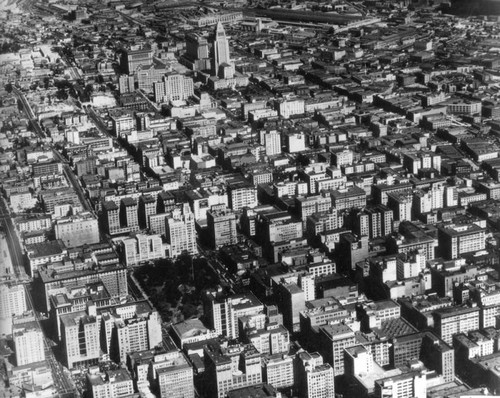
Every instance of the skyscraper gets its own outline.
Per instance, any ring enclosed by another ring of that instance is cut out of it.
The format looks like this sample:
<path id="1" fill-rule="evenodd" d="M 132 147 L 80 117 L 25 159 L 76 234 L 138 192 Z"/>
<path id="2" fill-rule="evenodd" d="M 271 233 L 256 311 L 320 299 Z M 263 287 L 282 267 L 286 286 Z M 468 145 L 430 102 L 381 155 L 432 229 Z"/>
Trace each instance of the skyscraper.
<path id="1" fill-rule="evenodd" d="M 185 252 L 192 254 L 196 254 L 197 252 L 195 222 L 194 214 L 190 210 L 188 204 L 185 204 L 182 212 L 177 209 L 171 212 L 171 217 L 166 218 L 166 234 L 167 240 L 170 245 L 170 257 L 176 257 Z"/>
<path id="2" fill-rule="evenodd" d="M 97 373 L 87 374 L 87 383 L 92 397 L 106 398 L 117 397 L 125 397 L 132 396 L 134 390 L 133 381 L 128 372 L 124 369 L 118 369 L 116 370 L 108 370 L 105 374 Z"/>
<path id="3" fill-rule="evenodd" d="M 271 156 L 279 154 L 282 152 L 281 145 L 281 134 L 275 130 L 270 131 L 261 131 L 260 138 L 260 143 L 265 146 L 266 155 Z"/>
<path id="4" fill-rule="evenodd" d="M 219 75 L 222 66 L 225 64 L 228 66 L 231 64 L 229 50 L 229 45 L 227 37 L 223 25 L 219 22 L 216 27 L 213 45 L 212 73 L 212 75 Z"/>
<path id="5" fill-rule="evenodd" d="M 206 382 L 203 387 L 207 394 L 207 396 L 221 398 L 226 397 L 228 391 L 237 388 L 255 385 L 262 383 L 261 354 L 257 351 L 253 345 L 235 344 L 227 346 L 222 346 L 217 343 L 210 343 L 204 346 L 204 357 L 205 371 L 207 375 Z"/>
<path id="6" fill-rule="evenodd" d="M 204 297 L 204 312 L 208 322 L 209 327 L 221 335 L 234 339 L 239 337 L 238 320 L 240 317 L 254 315 L 264 312 L 264 306 L 253 293 L 248 293 L 238 294 L 226 297 L 213 290 L 208 290 Z"/>
<path id="7" fill-rule="evenodd" d="M 45 360 L 45 355 L 43 339 L 43 333 L 33 317 L 29 317 L 25 319 L 21 319 L 21 323 L 14 324 L 12 332 L 16 355 L 17 366 L 21 366 Z"/>
<path id="8" fill-rule="evenodd" d="M 153 51 L 150 49 L 139 49 L 137 50 L 128 50 L 123 53 L 121 62 L 122 66 L 127 74 L 133 74 L 140 65 L 147 66 L 151 65 L 153 62 Z"/>
<path id="9" fill-rule="evenodd" d="M 69 248 L 81 246 L 85 244 L 90 244 L 99 243 L 100 239 L 98 221 L 91 213 L 81 213 L 77 216 L 70 216 L 57 220 L 54 228 L 56 239 L 60 239 L 64 242 L 65 246 Z"/>
<path id="10" fill-rule="evenodd" d="M 76 365 L 87 365 L 97 363 L 99 359 L 100 353 L 99 324 L 96 315 L 96 310 L 95 306 L 88 306 L 87 311 L 81 311 L 69 314 L 65 314 L 61 316 L 61 339 L 63 354 L 66 366 L 71 369 Z"/>
<path id="11" fill-rule="evenodd" d="M 171 354 L 167 360 L 160 362 L 156 362 L 158 368 L 156 369 L 157 381 L 160 392 L 160 396 L 164 398 L 168 397 L 173 398 L 190 398 L 195 396 L 193 378 L 193 369 L 189 364 L 185 356 L 180 351 L 175 354 Z"/>
<path id="12" fill-rule="evenodd" d="M 194 94 L 194 86 L 192 78 L 176 73 L 172 73 L 163 77 L 163 81 L 154 83 L 154 93 L 156 102 L 184 101 Z"/>
<path id="13" fill-rule="evenodd" d="M 228 244 L 236 244 L 237 242 L 236 220 L 235 213 L 222 204 L 213 206 L 207 213 L 207 221 L 210 238 L 211 247 L 216 248 Z"/>
<path id="14" fill-rule="evenodd" d="M 307 398 L 332 398 L 335 396 L 334 381 L 334 372 L 332 367 L 328 364 L 323 362 L 321 354 L 315 353 L 302 352 L 298 354 L 297 363 L 298 382 L 299 386 L 300 396 Z"/>
<path id="15" fill-rule="evenodd" d="M 138 201 L 130 197 L 126 197 L 121 199 L 120 208 L 120 221 L 121 225 L 130 228 L 130 230 L 135 231 L 139 230 L 138 209 Z"/>
<path id="16" fill-rule="evenodd" d="M 14 282 L 7 282 L 0 284 L 0 333 L 11 334 L 12 326 L 12 315 L 20 315 L 25 312 L 27 308 L 24 285 L 20 283 L 18 284 Z"/>
<path id="17" fill-rule="evenodd" d="M 122 240 L 122 252 L 124 261 L 127 266 L 139 264 L 143 262 L 160 258 L 164 256 L 165 252 L 162 242 L 161 236 L 157 234 L 136 234 L 138 235 L 127 237 Z"/>

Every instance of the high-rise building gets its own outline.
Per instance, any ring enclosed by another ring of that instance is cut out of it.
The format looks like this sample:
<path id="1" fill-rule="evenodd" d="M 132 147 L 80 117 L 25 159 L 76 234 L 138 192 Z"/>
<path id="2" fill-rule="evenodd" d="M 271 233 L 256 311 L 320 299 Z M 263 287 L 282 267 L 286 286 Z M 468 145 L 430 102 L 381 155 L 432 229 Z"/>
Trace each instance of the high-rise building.
<path id="1" fill-rule="evenodd" d="M 50 308 L 49 312 L 52 325 L 52 331 L 54 332 L 56 341 L 60 340 L 61 336 L 61 332 L 60 319 L 61 315 L 66 314 L 74 313 L 85 310 L 90 301 L 96 306 L 97 310 L 104 307 L 109 307 L 112 302 L 110 295 L 102 281 L 98 281 L 80 285 L 64 285 L 59 286 L 53 290 L 49 289 L 50 299 Z"/>
<path id="2" fill-rule="evenodd" d="M 282 99 L 276 100 L 274 104 L 276 110 L 278 111 L 279 115 L 286 119 L 293 115 L 300 115 L 305 113 L 305 100 L 301 98 L 294 99 L 284 100 Z M 290 145 L 291 140 L 288 140 L 288 148 L 289 152 L 294 152 L 294 147 Z"/>
<path id="3" fill-rule="evenodd" d="M 332 206 L 336 208 L 337 210 L 355 208 L 362 208 L 366 206 L 366 193 L 363 189 L 355 185 L 350 187 L 329 191 L 332 199 Z"/>
<path id="4" fill-rule="evenodd" d="M 316 352 L 314 353 L 302 352 L 297 355 L 297 367 L 299 394 L 301 397 L 308 398 L 335 398 L 334 377 L 334 370 L 328 363 L 324 363 L 321 355 Z"/>
<path id="5" fill-rule="evenodd" d="M 185 195 L 197 221 L 207 219 L 207 213 L 211 208 L 212 206 L 219 205 L 223 205 L 228 206 L 228 197 L 226 191 L 219 187 L 206 187 L 208 188 L 203 188 L 187 191 Z"/>
<path id="6" fill-rule="evenodd" d="M 433 186 L 427 189 L 418 189 L 413 192 L 413 211 L 417 214 L 421 214 L 429 212 L 433 210 L 443 208 L 444 201 L 445 195 L 445 185 L 434 184 Z"/>
<path id="7" fill-rule="evenodd" d="M 276 388 L 282 388 L 291 387 L 295 384 L 294 365 L 294 357 L 282 354 L 275 354 L 273 355 L 268 355 L 263 358 L 262 364 L 264 381 L 272 385 Z"/>
<path id="8" fill-rule="evenodd" d="M 157 234 L 145 235 L 147 234 L 135 234 L 137 235 L 123 239 L 121 244 L 124 262 L 128 266 L 136 265 L 144 262 L 161 258 L 165 256 L 165 252 L 161 236 Z"/>
<path id="9" fill-rule="evenodd" d="M 263 313 L 264 309 L 264 305 L 257 299 L 253 293 L 242 294 L 238 294 L 226 297 L 215 291 L 207 291 L 204 297 L 204 312 L 208 322 L 208 326 L 219 334 L 233 339 L 239 337 L 238 318 L 244 316 L 248 316 Z"/>
<path id="10" fill-rule="evenodd" d="M 122 398 L 133 396 L 134 390 L 133 380 L 126 369 L 119 369 L 117 370 L 108 370 L 105 374 L 97 373 L 98 374 L 92 373 L 87 374 L 87 384 L 91 393 L 92 398 Z"/>
<path id="11" fill-rule="evenodd" d="M 229 44 L 224 27 L 223 27 L 222 23 L 218 22 L 215 30 L 213 44 L 212 67 L 212 75 L 222 77 L 222 76 L 219 76 L 221 69 L 226 66 L 231 66 L 230 53 L 229 48 Z M 225 77 L 233 77 L 231 76 L 223 76 Z"/>
<path id="12" fill-rule="evenodd" d="M 436 336 L 430 332 L 424 332 L 424 334 L 421 359 L 427 368 L 434 370 L 443 377 L 446 382 L 452 382 L 455 378 L 455 353 L 454 349 Z"/>
<path id="13" fill-rule="evenodd" d="M 130 197 L 126 197 L 121 199 L 120 208 L 120 223 L 122 227 L 127 227 L 131 231 L 135 231 L 139 230 L 138 209 L 138 205 L 137 200 Z"/>
<path id="14" fill-rule="evenodd" d="M 344 349 L 356 345 L 356 339 L 354 331 L 348 326 L 344 324 L 332 324 L 330 325 L 320 326 L 320 333 L 319 337 L 320 341 L 321 352 L 326 361 L 332 365 L 336 376 L 344 374 Z"/>
<path id="15" fill-rule="evenodd" d="M 267 156 L 272 156 L 277 155 L 282 153 L 281 142 L 281 133 L 275 130 L 269 131 L 262 130 L 260 134 L 260 142 L 265 148 L 265 152 Z"/>
<path id="16" fill-rule="evenodd" d="M 189 205 L 185 204 L 182 211 L 177 209 L 171 212 L 171 216 L 166 219 L 166 234 L 167 240 L 170 245 L 169 251 L 171 257 L 176 257 L 185 252 L 189 254 L 195 254 L 198 252 L 196 240 L 196 235 L 194 214 L 190 210 Z"/>
<path id="17" fill-rule="evenodd" d="M 298 213 L 300 217 L 303 221 L 306 221 L 307 217 L 315 213 L 319 213 L 326 212 L 330 210 L 332 206 L 332 198 L 328 195 L 317 195 L 305 197 L 301 196 L 295 198 L 295 205 Z"/>
<path id="18" fill-rule="evenodd" d="M 334 151 L 332 154 L 332 164 L 333 164 L 339 168 L 342 166 L 349 165 L 353 164 L 354 160 L 354 152 L 348 149 L 344 149 L 342 150 Z"/>
<path id="19" fill-rule="evenodd" d="M 174 210 L 177 206 L 177 200 L 176 198 L 171 192 L 167 191 L 162 191 L 158 193 L 157 204 L 157 213 L 168 213 Z"/>
<path id="20" fill-rule="evenodd" d="M 465 224 L 463 225 L 449 225 L 438 227 L 438 235 L 439 249 L 442 255 L 446 259 L 456 259 L 462 254 L 484 250 L 485 246 L 485 229 L 475 224 Z"/>
<path id="21" fill-rule="evenodd" d="M 161 318 L 157 311 L 145 300 L 132 303 L 126 303 L 100 310 L 98 314 L 98 322 L 100 326 L 100 346 L 103 352 L 107 354 L 113 361 L 125 363 L 128 353 L 152 349 L 162 342 Z"/>
<path id="22" fill-rule="evenodd" d="M 178 351 L 166 357 L 165 361 L 159 361 L 155 362 L 156 380 L 160 393 L 160 398 L 194 398 L 195 394 L 194 390 L 193 369 L 182 352 Z"/>
<path id="23" fill-rule="evenodd" d="M 118 112 L 115 114 L 110 114 L 110 118 L 112 122 L 114 135 L 118 137 L 124 132 L 128 132 L 134 128 L 134 120 L 132 116 L 128 113 L 122 112 Z"/>
<path id="24" fill-rule="evenodd" d="M 43 189 L 40 195 L 43 204 L 44 210 L 48 213 L 56 213 L 56 211 L 61 211 L 65 217 L 68 213 L 68 209 L 69 211 L 72 207 L 74 211 L 81 208 L 81 203 L 79 198 L 74 189 L 67 187 L 55 187 L 57 188 Z M 63 208 L 59 207 L 63 204 Z"/>
<path id="25" fill-rule="evenodd" d="M 111 297 L 115 298 L 119 301 L 126 298 L 128 295 L 127 272 L 126 267 L 120 266 L 118 257 L 114 252 L 112 248 L 108 244 L 108 248 L 101 248 L 101 253 L 94 253 L 96 260 L 101 263 L 100 259 L 101 255 L 108 263 L 96 269 L 71 270 L 71 272 L 61 272 L 57 273 L 50 269 L 40 269 L 40 282 L 43 286 L 42 290 L 45 296 L 45 302 L 40 304 L 44 312 L 49 312 L 51 307 L 50 298 L 60 288 L 66 286 L 84 286 L 90 283 L 101 281 Z"/>
<path id="26" fill-rule="evenodd" d="M 119 78 L 119 90 L 120 94 L 130 93 L 134 91 L 135 89 L 135 79 L 133 75 L 129 76 L 130 75 L 121 75 Z"/>
<path id="27" fill-rule="evenodd" d="M 440 339 L 431 332 L 419 332 L 393 338 L 391 341 L 390 354 L 390 363 L 392 367 L 398 368 L 405 365 L 412 360 L 419 360 L 423 362 L 426 367 L 437 372 L 438 374 L 442 375 L 446 382 L 450 382 L 454 380 L 455 374 L 455 352 L 453 348 Z"/>
<path id="28" fill-rule="evenodd" d="M 135 78 L 138 84 L 138 89 L 142 90 L 148 93 L 152 93 L 154 84 L 161 82 L 163 77 L 167 71 L 166 67 L 160 64 L 153 64 L 145 66 L 141 65 L 136 69 L 135 74 Z"/>
<path id="29" fill-rule="evenodd" d="M 286 242 L 294 239 L 298 239 L 302 237 L 302 222 L 299 220 L 294 220 L 288 212 L 280 211 L 272 212 L 259 214 L 257 219 L 256 230 L 257 240 L 264 245 L 268 245 L 272 242 Z"/>
<path id="30" fill-rule="evenodd" d="M 369 236 L 370 239 L 389 235 L 392 231 L 393 215 L 393 211 L 384 205 L 379 205 L 371 207 L 367 207 L 359 211 L 351 213 L 353 217 L 353 226 L 354 232 L 360 236 L 364 235 Z"/>
<path id="31" fill-rule="evenodd" d="M 355 269 L 356 263 L 363 261 L 368 257 L 369 250 L 368 243 L 368 236 L 357 236 L 352 233 L 348 232 L 341 235 L 340 238 L 339 247 L 345 255 L 342 256 L 339 260 L 339 267 L 344 270 Z"/>
<path id="32" fill-rule="evenodd" d="M 411 371 L 406 373 L 385 378 L 375 381 L 375 392 L 374 396 L 377 398 L 426 398 L 427 394 L 427 385 L 425 373 L 420 371 Z"/>
<path id="33" fill-rule="evenodd" d="M 194 84 L 192 78 L 176 73 L 172 73 L 163 77 L 163 81 L 154 83 L 154 94 L 156 102 L 185 101 L 194 94 Z"/>
<path id="34" fill-rule="evenodd" d="M 210 70 L 211 68 L 211 62 L 209 50 L 209 44 L 206 37 L 195 33 L 190 33 L 186 35 L 186 54 L 181 58 L 180 62 L 185 65 L 191 70 L 201 71 Z"/>
<path id="35" fill-rule="evenodd" d="M 296 153 L 304 151 L 307 149 L 306 140 L 306 134 L 298 132 L 290 132 L 283 135 L 283 143 L 285 148 L 288 153 Z M 301 104 L 293 100 L 293 102 L 287 102 L 277 105 L 283 108 L 283 114 L 289 115 L 290 113 L 295 115 L 294 111 L 298 111 L 300 114 L 300 107 L 296 107 L 299 109 L 293 109 L 296 108 L 291 106 L 294 105 Z M 304 103 L 302 100 L 302 106 Z"/>
<path id="36" fill-rule="evenodd" d="M 25 292 L 25 288 L 23 284 L 17 284 L 13 282 L 0 283 L 0 332 L 3 334 L 11 334 L 12 326 L 12 316 L 20 315 L 24 313 L 27 309 L 26 297 Z"/>
<path id="37" fill-rule="evenodd" d="M 306 217 L 306 228 L 305 228 L 308 238 L 312 239 L 322 232 L 330 231 L 338 228 L 338 217 L 336 209 L 330 209 L 332 210 L 322 212 L 314 213 Z"/>
<path id="38" fill-rule="evenodd" d="M 153 196 L 149 195 L 142 195 L 139 199 L 139 224 L 142 229 L 146 228 L 150 228 L 149 220 L 150 222 L 150 216 L 156 214 L 157 206 L 157 201 Z"/>
<path id="39" fill-rule="evenodd" d="M 17 367 L 45 360 L 44 341 L 43 333 L 33 316 L 29 317 L 20 317 L 19 322 L 14 318 L 14 324 L 12 328 L 12 333 L 15 350 Z"/>
<path id="40" fill-rule="evenodd" d="M 122 64 L 124 69 L 127 74 L 134 74 L 139 66 L 150 66 L 153 62 L 153 51 L 150 49 L 140 49 L 138 50 L 128 50 L 123 53 L 122 60 Z"/>
<path id="41" fill-rule="evenodd" d="M 387 206 L 392 210 L 394 215 L 394 219 L 398 221 L 403 221 L 408 220 L 409 222 L 412 218 L 412 206 L 413 200 L 411 191 L 395 192 L 388 194 L 388 202 Z"/>
<path id="42" fill-rule="evenodd" d="M 82 365 L 89 365 L 97 363 L 101 355 L 100 348 L 100 331 L 95 306 L 89 306 L 87 312 L 83 311 L 69 314 L 65 314 L 61 316 L 61 344 L 66 366 L 71 369 L 75 366 Z"/>
<path id="43" fill-rule="evenodd" d="M 268 324 L 262 329 L 252 329 L 246 332 L 246 337 L 249 342 L 253 344 L 260 353 L 265 354 L 288 353 L 290 344 L 288 330 L 283 325 L 273 324 Z"/>
<path id="44" fill-rule="evenodd" d="M 452 338 L 454 334 L 471 331 L 474 330 L 479 329 L 480 321 L 480 310 L 477 306 L 472 308 L 466 307 L 448 307 L 439 309 L 433 312 L 434 324 L 434 328 L 436 332 L 446 344 L 452 344 Z"/>
<path id="45" fill-rule="evenodd" d="M 215 205 L 207 213 L 207 219 L 208 233 L 210 240 L 211 248 L 218 248 L 222 246 L 236 244 L 238 240 L 236 228 L 236 218 L 235 213 L 224 205 Z"/>
<path id="46" fill-rule="evenodd" d="M 403 164 L 410 174 L 417 174 L 419 169 L 428 169 L 433 168 L 440 172 L 441 172 L 441 155 L 432 152 L 420 151 L 416 153 L 407 153 L 403 154 Z"/>
<path id="47" fill-rule="evenodd" d="M 277 287 L 277 296 L 279 297 L 278 304 L 280 311 L 283 315 L 284 325 L 291 331 L 295 332 L 300 331 L 300 312 L 305 310 L 305 291 L 299 287 L 297 283 L 289 282 L 291 283 L 280 283 Z"/>
<path id="48" fill-rule="evenodd" d="M 236 180 L 230 181 L 227 183 L 229 202 L 229 206 L 232 210 L 236 212 L 241 210 L 245 207 L 253 208 L 258 205 L 257 194 L 257 190 L 255 186 L 248 182 L 238 179 Z"/>
<path id="49" fill-rule="evenodd" d="M 328 297 L 326 298 L 318 299 L 306 302 L 306 309 L 300 313 L 301 332 L 303 336 L 307 336 L 310 343 L 312 343 L 312 336 L 317 334 L 318 327 L 327 323 L 338 323 L 348 318 L 350 313 L 333 297 Z"/>
<path id="50" fill-rule="evenodd" d="M 100 239 L 98 221 L 91 213 L 81 213 L 77 216 L 72 216 L 61 218 L 55 223 L 54 228 L 56 239 L 62 240 L 66 247 L 69 248 L 81 246 L 87 244 L 99 243 Z"/>
<path id="51" fill-rule="evenodd" d="M 352 347 L 346 348 L 344 352 L 345 372 L 346 375 L 352 375 L 369 374 L 373 371 L 374 365 L 374 361 L 373 357 L 371 353 L 367 348 L 362 345 L 357 345 Z"/>
<path id="52" fill-rule="evenodd" d="M 204 389 L 209 396 L 219 398 L 224 398 L 229 390 L 258 384 L 262 383 L 261 355 L 252 344 L 244 345 L 240 344 L 234 345 L 229 345 L 225 348 L 216 343 L 210 343 L 204 346 L 204 353 L 205 371 L 207 375 Z"/>
<path id="53" fill-rule="evenodd" d="M 148 227 L 151 233 L 160 235 L 165 235 L 166 233 L 166 220 L 169 216 L 171 214 L 167 213 L 160 213 L 158 214 L 153 214 L 149 215 L 148 220 Z"/>
<path id="54" fill-rule="evenodd" d="M 444 206 L 447 207 L 453 207 L 458 205 L 458 194 L 457 187 L 455 186 L 445 186 L 444 191 Z"/>
<path id="55" fill-rule="evenodd" d="M 203 59 L 209 57 L 209 48 L 208 43 L 205 37 L 194 34 L 187 34 L 186 37 L 186 54 L 190 59 L 195 60 Z"/>

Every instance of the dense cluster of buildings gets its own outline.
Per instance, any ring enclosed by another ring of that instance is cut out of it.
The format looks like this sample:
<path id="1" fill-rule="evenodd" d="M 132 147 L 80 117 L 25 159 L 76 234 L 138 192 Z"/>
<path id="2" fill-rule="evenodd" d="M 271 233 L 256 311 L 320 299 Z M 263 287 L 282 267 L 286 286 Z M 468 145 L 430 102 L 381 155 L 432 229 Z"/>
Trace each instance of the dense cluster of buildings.
<path id="1" fill-rule="evenodd" d="M 471 396 L 500 393 L 500 139 L 500 22 L 496 17 L 457 17 L 439 11 L 448 1 L 392 1 L 271 2 L 260 8 L 244 1 L 193 6 L 156 1 L 64 2 L 31 2 L 0 10 L 2 41 L 0 60 L 0 359 L 1 397 L 87 396 L 95 398 L 164 397 L 181 398 L 295 397 L 427 398 Z M 180 259 L 203 259 L 217 286 L 177 286 L 200 297 L 199 317 L 163 319 L 133 274 L 137 268 Z"/>

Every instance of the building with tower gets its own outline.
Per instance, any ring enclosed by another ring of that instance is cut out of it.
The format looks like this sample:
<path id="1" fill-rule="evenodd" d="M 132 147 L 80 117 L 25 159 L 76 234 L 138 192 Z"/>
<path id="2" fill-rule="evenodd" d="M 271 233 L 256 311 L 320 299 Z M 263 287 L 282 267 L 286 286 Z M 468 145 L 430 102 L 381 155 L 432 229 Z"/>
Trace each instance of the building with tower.
<path id="1" fill-rule="evenodd" d="M 230 57 L 229 44 L 224 27 L 221 22 L 217 23 L 214 35 L 212 53 L 212 75 L 217 76 L 221 78 L 231 78 L 234 73 L 234 67 L 231 63 Z"/>

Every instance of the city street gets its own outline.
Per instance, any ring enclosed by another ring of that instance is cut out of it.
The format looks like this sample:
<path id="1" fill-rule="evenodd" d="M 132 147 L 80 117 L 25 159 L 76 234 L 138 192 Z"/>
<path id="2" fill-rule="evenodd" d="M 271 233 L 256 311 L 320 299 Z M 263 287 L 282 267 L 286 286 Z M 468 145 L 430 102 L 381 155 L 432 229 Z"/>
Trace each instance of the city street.
<path id="1" fill-rule="evenodd" d="M 29 281 L 24 265 L 23 253 L 17 236 L 15 231 L 15 227 L 12 220 L 3 196 L 0 202 L 0 222 L 4 231 L 9 250 L 14 272 L 17 278 L 22 281 Z"/>
<path id="2" fill-rule="evenodd" d="M 54 385 L 59 393 L 71 393 L 75 391 L 75 388 L 69 374 L 66 374 L 61 364 L 57 361 L 53 352 L 51 343 L 44 332 L 44 349 L 47 362 L 51 368 Z M 40 321 L 40 315 L 34 308 L 31 292 L 31 288 L 29 286 L 25 286 L 28 309 L 33 310 L 38 327 L 43 331 Z"/>
<path id="3" fill-rule="evenodd" d="M 73 172 L 70 168 L 66 159 L 54 148 L 53 153 L 57 161 L 63 163 L 63 172 L 67 179 L 71 184 L 75 190 L 85 210 L 94 213 L 94 210 L 85 195 L 84 191 Z M 37 135 L 41 138 L 47 138 L 34 114 L 32 109 L 23 93 L 14 86 L 13 91 L 22 103 L 27 116 Z"/>
<path id="4" fill-rule="evenodd" d="M 0 372 L 0 398 L 105 398 L 128 397 L 167 398 L 267 397 L 334 398 L 443 398 L 499 394 L 500 381 L 500 13 L 499 0 L 466 0 L 317 1 L 264 1 L 210 2 L 187 0 L 74 4 L 57 0 L 0 0 L 2 86 L 0 144 L 0 310 L 5 362 Z"/>
<path id="5" fill-rule="evenodd" d="M 83 109 L 87 114 L 94 124 L 99 130 L 101 133 L 108 137 L 114 139 L 112 140 L 116 140 L 117 137 L 115 137 L 111 134 L 110 133 L 107 127 L 100 116 L 99 116 L 91 106 L 84 106 Z"/>
<path id="6" fill-rule="evenodd" d="M 73 187 L 81 202 L 85 210 L 94 213 L 94 210 L 91 205 L 89 201 L 86 197 L 85 193 L 81 185 L 73 172 L 67 164 L 63 164 L 63 172 L 67 179 Z"/>

